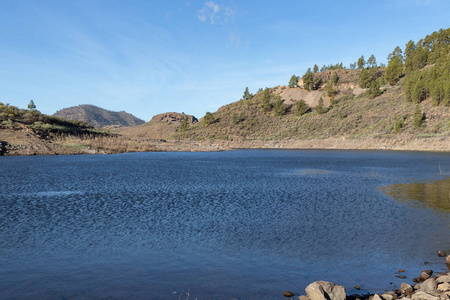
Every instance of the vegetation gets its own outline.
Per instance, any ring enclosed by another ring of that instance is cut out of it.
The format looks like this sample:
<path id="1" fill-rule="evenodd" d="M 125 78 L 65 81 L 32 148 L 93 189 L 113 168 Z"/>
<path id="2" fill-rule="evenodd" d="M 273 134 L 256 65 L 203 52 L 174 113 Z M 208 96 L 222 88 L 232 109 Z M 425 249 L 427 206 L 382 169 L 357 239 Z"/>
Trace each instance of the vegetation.
<path id="1" fill-rule="evenodd" d="M 45 115 L 36 110 L 34 103 L 31 100 L 27 110 L 23 109 L 7 104 L 0 102 L 0 128 L 7 129 L 20 129 L 27 128 L 48 133 L 53 133 L 75 135 L 95 134 L 93 135 L 102 134 L 106 134 L 106 132 L 95 128 L 87 122 L 74 120 L 68 120 L 63 118 Z"/>
<path id="2" fill-rule="evenodd" d="M 299 79 L 300 79 L 298 75 L 297 77 L 294 73 L 294 75 L 292 75 L 291 80 L 290 78 L 289 85 L 287 85 L 291 88 L 293 88 L 297 87 Z"/>
<path id="3" fill-rule="evenodd" d="M 284 105 L 280 96 L 278 94 L 277 99 L 274 105 L 274 114 L 275 116 L 280 117 L 284 115 L 285 113 L 285 109 Z"/>
<path id="4" fill-rule="evenodd" d="M 213 114 L 210 112 L 206 112 L 205 116 L 203 118 L 203 122 L 204 126 L 207 126 L 213 124 L 215 119 Z"/>

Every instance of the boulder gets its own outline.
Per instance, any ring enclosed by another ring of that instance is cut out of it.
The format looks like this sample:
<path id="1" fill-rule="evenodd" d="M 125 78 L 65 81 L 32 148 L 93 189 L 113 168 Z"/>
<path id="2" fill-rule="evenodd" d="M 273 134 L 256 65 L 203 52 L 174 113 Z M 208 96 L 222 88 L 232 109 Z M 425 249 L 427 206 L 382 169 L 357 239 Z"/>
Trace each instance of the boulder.
<path id="1" fill-rule="evenodd" d="M 412 295 L 411 300 L 440 300 L 440 297 L 435 296 L 422 291 L 418 291 Z"/>
<path id="2" fill-rule="evenodd" d="M 438 251 L 437 253 L 439 257 L 444 257 L 447 255 L 442 251 Z"/>
<path id="3" fill-rule="evenodd" d="M 442 283 L 441 283 L 437 285 L 437 290 L 441 292 L 449 292 L 450 290 L 450 284 L 446 282 Z"/>
<path id="4" fill-rule="evenodd" d="M 430 278 L 426 280 L 421 284 L 421 286 L 420 290 L 424 292 L 435 292 L 437 287 L 437 284 L 435 279 L 434 278 Z"/>
<path id="5" fill-rule="evenodd" d="M 440 275 L 442 276 L 438 276 L 436 280 L 436 281 L 438 284 L 443 283 L 445 282 L 450 283 L 450 275 Z"/>
<path id="6" fill-rule="evenodd" d="M 450 255 L 448 256 L 447 256 L 446 260 L 446 264 L 449 265 L 450 265 Z"/>
<path id="7" fill-rule="evenodd" d="M 431 276 L 433 273 L 433 271 L 431 270 L 423 270 L 419 277 L 421 281 L 424 281 L 431 277 Z"/>
<path id="8" fill-rule="evenodd" d="M 323 281 L 316 281 L 307 286 L 305 290 L 310 300 L 346 300 L 346 294 L 345 287 L 334 284 L 329 282 Z"/>
<path id="9" fill-rule="evenodd" d="M 294 293 L 290 291 L 284 291 L 283 294 L 283 296 L 287 297 L 291 297 L 295 296 L 295 293 Z"/>
<path id="10" fill-rule="evenodd" d="M 402 294 L 407 296 L 412 294 L 413 290 L 413 287 L 410 285 L 406 283 L 402 283 L 399 290 Z"/>
<path id="11" fill-rule="evenodd" d="M 310 300 L 308 296 L 304 295 L 302 295 L 298 297 L 298 300 Z"/>
<path id="12" fill-rule="evenodd" d="M 374 294 L 373 298 L 371 299 L 374 300 L 383 300 L 378 294 Z"/>
<path id="13" fill-rule="evenodd" d="M 380 296 L 385 300 L 394 300 L 396 298 L 393 294 L 389 293 L 385 293 Z"/>

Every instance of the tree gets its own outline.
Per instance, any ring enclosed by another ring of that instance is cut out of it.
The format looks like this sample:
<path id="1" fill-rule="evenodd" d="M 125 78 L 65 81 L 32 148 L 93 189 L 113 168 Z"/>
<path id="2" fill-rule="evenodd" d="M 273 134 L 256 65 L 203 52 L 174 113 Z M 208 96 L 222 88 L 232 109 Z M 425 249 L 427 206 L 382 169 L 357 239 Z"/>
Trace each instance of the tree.
<path id="1" fill-rule="evenodd" d="M 300 100 L 296 102 L 295 111 L 296 116 L 300 116 L 304 114 L 308 109 L 308 107 L 304 100 Z"/>
<path id="2" fill-rule="evenodd" d="M 395 85 L 399 80 L 401 76 L 403 73 L 403 60 L 402 51 L 398 45 L 390 55 L 389 53 L 388 60 L 388 65 L 385 72 L 386 74 L 386 79 L 391 86 Z"/>
<path id="3" fill-rule="evenodd" d="M 333 85 L 331 81 L 330 80 L 327 84 L 327 96 L 331 97 L 332 96 L 335 94 L 335 89 L 334 91 Z"/>
<path id="4" fill-rule="evenodd" d="M 417 128 L 421 127 L 424 116 L 420 109 L 420 107 L 417 103 L 413 117 L 413 125 Z"/>
<path id="5" fill-rule="evenodd" d="M 324 103 L 322 97 L 320 97 L 318 104 L 317 108 L 316 106 L 316 111 L 318 114 L 322 114 L 326 112 L 326 110 L 324 106 Z"/>
<path id="6" fill-rule="evenodd" d="M 186 131 L 188 127 L 188 123 L 186 118 L 184 118 L 183 120 L 182 118 L 181 124 L 179 130 L 182 132 Z"/>
<path id="7" fill-rule="evenodd" d="M 360 87 L 363 88 L 367 88 L 369 87 L 372 80 L 372 76 L 371 75 L 367 69 L 362 69 L 360 73 Z"/>
<path id="8" fill-rule="evenodd" d="M 331 77 L 331 82 L 335 85 L 338 83 L 339 77 L 337 74 L 337 72 L 334 72 L 332 78 Z"/>
<path id="9" fill-rule="evenodd" d="M 215 119 L 213 114 L 209 112 L 206 112 L 205 117 L 204 115 L 203 120 L 204 126 L 207 126 L 213 123 Z"/>
<path id="10" fill-rule="evenodd" d="M 363 69 L 366 63 L 363 55 L 358 59 L 357 63 L 358 69 Z"/>
<path id="11" fill-rule="evenodd" d="M 29 104 L 28 105 L 28 109 L 31 110 L 35 110 L 36 108 L 36 106 L 33 100 L 30 100 Z"/>
<path id="12" fill-rule="evenodd" d="M 319 71 L 319 68 L 316 63 L 313 68 L 313 72 L 316 73 Z"/>
<path id="13" fill-rule="evenodd" d="M 379 80 L 374 79 L 371 83 L 370 83 L 368 92 L 370 100 L 371 99 L 373 99 L 381 95 L 382 93 L 380 89 L 380 85 Z"/>
<path id="14" fill-rule="evenodd" d="M 248 87 L 246 87 L 246 88 L 243 95 L 243 99 L 246 100 L 251 98 L 252 96 L 249 91 Z"/>
<path id="15" fill-rule="evenodd" d="M 376 59 L 374 55 L 372 54 L 369 58 L 367 62 L 367 64 L 368 64 L 370 68 L 375 68 L 377 65 Z"/>
<path id="16" fill-rule="evenodd" d="M 293 74 L 289 82 L 289 87 L 292 88 L 293 88 L 297 87 L 299 79 L 299 77 L 294 74 L 294 76 Z"/>
<path id="17" fill-rule="evenodd" d="M 270 89 L 268 88 L 266 88 L 263 93 L 263 96 L 261 108 L 263 112 L 267 112 L 271 110 L 272 109 L 272 105 L 270 102 L 271 96 Z"/>
<path id="18" fill-rule="evenodd" d="M 232 116 L 232 124 L 237 124 L 238 120 L 238 117 L 236 113 L 235 112 Z"/>
<path id="19" fill-rule="evenodd" d="M 307 71 L 303 76 L 303 81 L 305 89 L 309 91 L 313 88 L 314 84 L 314 77 L 312 72 L 310 68 L 309 67 Z"/>
<path id="20" fill-rule="evenodd" d="M 275 116 L 276 116 L 280 117 L 284 115 L 285 111 L 284 105 L 280 96 L 278 94 L 277 96 L 277 100 L 274 105 L 274 112 Z"/>

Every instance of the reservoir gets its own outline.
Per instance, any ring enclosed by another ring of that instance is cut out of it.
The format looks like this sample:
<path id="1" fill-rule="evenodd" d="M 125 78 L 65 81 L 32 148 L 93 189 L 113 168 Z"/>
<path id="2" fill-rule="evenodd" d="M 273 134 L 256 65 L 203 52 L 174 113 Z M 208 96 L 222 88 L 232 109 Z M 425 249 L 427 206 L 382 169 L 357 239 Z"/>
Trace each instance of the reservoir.
<path id="1" fill-rule="evenodd" d="M 423 269 L 444 270 L 445 264 L 435 253 L 439 250 L 450 252 L 450 153 L 434 153 L 374 151 L 239 150 L 226 152 L 196 153 L 132 153 L 111 155 L 0 157 L 0 298 L 94 299 L 101 298 L 128 299 L 186 299 L 187 290 L 191 299 L 283 299 L 282 292 L 287 289 L 301 295 L 309 283 L 320 279 L 346 286 L 347 293 L 378 292 L 399 287 L 401 282 L 410 283 Z M 399 269 L 404 269 L 405 280 L 395 277 Z M 362 285 L 362 291 L 353 290 L 355 285 Z"/>

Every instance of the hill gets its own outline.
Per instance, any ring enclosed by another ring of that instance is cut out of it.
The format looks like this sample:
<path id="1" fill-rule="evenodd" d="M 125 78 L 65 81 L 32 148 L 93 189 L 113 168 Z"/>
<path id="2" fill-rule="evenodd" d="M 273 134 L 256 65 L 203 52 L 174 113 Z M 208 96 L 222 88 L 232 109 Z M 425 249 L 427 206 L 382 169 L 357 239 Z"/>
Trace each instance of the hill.
<path id="1" fill-rule="evenodd" d="M 405 53 L 398 47 L 390 54 L 388 66 L 378 66 L 373 56 L 366 62 L 363 56 L 348 69 L 340 64 L 325 66 L 319 71 L 317 66 L 309 70 L 300 78 L 294 75 L 288 85 L 261 89 L 253 96 L 246 90 L 241 100 L 224 106 L 213 113 L 208 113 L 196 124 L 191 125 L 184 132 L 178 131 L 172 136 L 177 139 L 204 140 L 215 140 L 231 147 L 273 147 L 275 141 L 284 147 L 296 148 L 312 144 L 304 141 L 317 141 L 317 144 L 329 148 L 351 147 L 363 149 L 397 148 L 408 149 L 408 145 L 414 145 L 409 149 L 422 149 L 427 146 L 429 150 L 450 150 L 450 29 L 441 30 L 416 43 L 410 41 L 406 46 Z"/>
<path id="2" fill-rule="evenodd" d="M 185 126 L 189 126 L 199 122 L 195 116 L 182 113 L 169 112 L 165 113 L 156 115 L 148 122 L 139 126 L 133 127 L 123 127 L 125 128 L 111 129 L 115 132 L 121 134 L 125 136 L 141 138 L 154 139 L 166 139 L 171 137 L 175 132 L 179 131 L 182 126 L 183 120 L 185 120 Z"/>
<path id="3" fill-rule="evenodd" d="M 67 119 L 73 120 L 84 121 L 89 123 L 95 127 L 102 127 L 114 125 L 119 126 L 138 126 L 146 122 L 124 111 L 117 112 L 106 110 L 102 108 L 92 105 L 80 105 L 73 107 L 67 108 L 57 111 L 53 116 L 61 117 Z"/>

